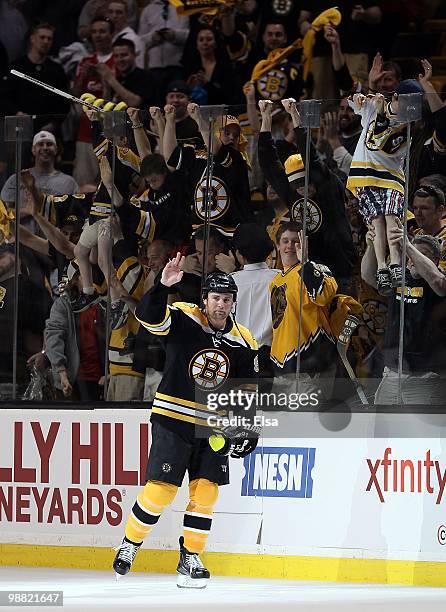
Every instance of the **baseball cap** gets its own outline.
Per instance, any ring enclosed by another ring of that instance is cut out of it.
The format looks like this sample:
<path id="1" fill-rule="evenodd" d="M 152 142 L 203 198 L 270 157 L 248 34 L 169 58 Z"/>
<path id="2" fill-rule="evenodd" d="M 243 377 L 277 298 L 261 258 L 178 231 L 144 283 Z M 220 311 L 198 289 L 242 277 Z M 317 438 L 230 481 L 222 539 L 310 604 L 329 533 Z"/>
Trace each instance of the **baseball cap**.
<path id="1" fill-rule="evenodd" d="M 50 132 L 43 130 L 35 134 L 32 145 L 34 146 L 38 143 L 44 141 L 49 141 L 56 145 L 56 140 L 54 135 Z"/>
<path id="2" fill-rule="evenodd" d="M 167 91 L 167 93 L 178 92 L 182 93 L 188 96 L 192 95 L 191 94 L 191 90 L 190 88 L 185 81 L 179 80 L 175 80 L 168 84 Z"/>
<path id="3" fill-rule="evenodd" d="M 395 91 L 398 95 L 404 94 L 425 93 L 421 85 L 418 80 L 414 79 L 407 79 L 402 81 L 396 86 Z"/>

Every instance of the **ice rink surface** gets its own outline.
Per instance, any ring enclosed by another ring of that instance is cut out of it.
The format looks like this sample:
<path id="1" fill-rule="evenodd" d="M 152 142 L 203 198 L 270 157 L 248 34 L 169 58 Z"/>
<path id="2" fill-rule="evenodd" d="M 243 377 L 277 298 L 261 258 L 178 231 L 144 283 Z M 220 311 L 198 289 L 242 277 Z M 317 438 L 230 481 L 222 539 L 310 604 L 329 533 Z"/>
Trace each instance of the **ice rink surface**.
<path id="1" fill-rule="evenodd" d="M 333 612 L 378 610 L 382 611 L 427 612 L 446 611 L 446 589 L 438 588 L 311 582 L 220 577 L 213 577 L 205 590 L 186 590 L 176 588 L 176 575 L 131 573 L 117 582 L 113 571 L 107 572 L 63 569 L 0 567 L 0 590 L 50 591 L 62 590 L 64 594 L 64 608 L 86 612 L 97 610 L 119 610 L 129 612 L 140 610 L 151 611 L 224 611 L 232 612 L 265 611 L 328 611 Z M 0 606 L 0 610 L 63 610 L 59 607 Z"/>

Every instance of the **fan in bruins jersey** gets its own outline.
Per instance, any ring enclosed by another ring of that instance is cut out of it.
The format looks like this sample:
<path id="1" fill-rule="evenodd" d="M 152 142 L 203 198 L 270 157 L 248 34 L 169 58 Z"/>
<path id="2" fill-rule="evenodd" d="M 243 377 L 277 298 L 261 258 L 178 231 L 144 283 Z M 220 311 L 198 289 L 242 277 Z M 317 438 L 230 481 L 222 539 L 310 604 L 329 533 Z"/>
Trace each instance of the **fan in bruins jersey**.
<path id="1" fill-rule="evenodd" d="M 355 259 L 352 237 L 346 216 L 344 188 L 341 181 L 325 162 L 320 159 L 313 144 L 311 142 L 309 165 L 309 192 L 307 214 L 307 229 L 310 252 L 314 260 L 330 267 L 340 287 L 349 286 Z M 259 163 L 267 181 L 272 187 L 282 202 L 289 208 L 291 218 L 302 224 L 303 211 L 305 148 L 305 130 L 300 127 L 300 117 L 293 100 L 283 100 L 282 104 L 292 118 L 298 153 L 290 156 L 283 167 L 271 134 L 272 122 L 272 102 L 260 100 L 259 105 L 262 117 L 262 122 L 258 145 Z"/>
<path id="2" fill-rule="evenodd" d="M 181 280 L 184 257 L 179 254 L 164 267 L 160 281 L 144 295 L 136 310 L 136 317 L 146 329 L 164 340 L 166 359 L 164 374 L 153 402 L 152 417 L 152 441 L 146 473 L 147 483 L 139 495 L 127 520 L 124 538 L 115 559 L 113 566 L 119 576 L 128 572 L 145 536 L 153 529 L 165 507 L 172 502 L 188 470 L 190 499 L 184 517 L 184 537 L 180 538 L 180 559 L 177 569 L 179 587 L 204 588 L 210 575 L 198 556 L 203 551 L 211 528 L 213 508 L 217 499 L 219 486 L 229 482 L 228 457 L 214 452 L 208 442 L 209 418 L 214 413 L 196 399 L 208 391 L 226 389 L 230 379 L 249 379 L 254 383 L 257 375 L 257 345 L 249 330 L 237 324 L 230 314 L 237 296 L 237 287 L 232 277 L 223 273 L 211 273 L 206 279 L 203 290 L 203 310 L 196 305 L 180 302 L 167 307 L 169 288 Z M 242 457 L 253 451 L 258 440 L 253 431 L 244 429 L 235 435 L 244 435 L 243 443 L 232 448 L 231 456 Z M 203 438 L 197 436 L 197 425 L 205 428 L 206 434 Z M 248 387 L 257 387 L 247 382 Z"/>
<path id="3" fill-rule="evenodd" d="M 251 197 L 248 176 L 249 162 L 246 152 L 247 140 L 241 132 L 240 125 L 237 119 L 229 114 L 219 119 L 214 140 L 214 164 L 211 183 L 210 223 L 226 236 L 231 237 L 238 223 L 250 221 L 252 216 L 250 211 Z M 208 154 L 206 150 L 197 151 L 191 146 L 176 146 L 174 112 L 166 113 L 166 122 L 163 145 L 164 154 L 169 168 L 172 172 L 177 171 L 183 180 L 187 192 L 193 199 L 192 226 L 194 230 L 205 222 L 206 169 Z M 196 121 L 205 143 L 209 142 L 209 130 L 202 116 L 198 105 L 191 102 L 188 106 L 189 116 Z"/>
<path id="4" fill-rule="evenodd" d="M 300 372 L 313 376 L 326 370 L 334 360 L 335 354 L 334 336 L 331 330 L 329 306 L 336 293 L 337 283 L 326 266 L 309 261 L 302 266 L 302 233 L 298 224 L 294 222 L 283 224 L 277 234 L 277 245 L 284 268 L 283 272 L 277 275 L 270 285 L 273 330 L 271 352 L 271 359 L 275 365 L 277 375 L 296 374 L 299 328 L 298 322 L 299 314 L 300 286 L 304 284 L 303 290 L 302 317 L 300 344 L 301 349 Z"/>

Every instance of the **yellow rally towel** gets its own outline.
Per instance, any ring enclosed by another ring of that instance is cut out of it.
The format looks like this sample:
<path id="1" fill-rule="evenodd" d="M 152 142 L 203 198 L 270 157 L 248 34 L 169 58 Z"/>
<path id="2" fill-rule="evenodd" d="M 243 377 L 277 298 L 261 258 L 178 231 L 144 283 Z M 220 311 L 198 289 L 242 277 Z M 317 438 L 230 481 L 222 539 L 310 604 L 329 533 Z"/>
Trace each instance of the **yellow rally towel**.
<path id="1" fill-rule="evenodd" d="M 176 9 L 177 14 L 183 16 L 187 16 L 199 13 L 211 15 L 216 15 L 220 7 L 225 5 L 230 6 L 235 5 L 235 0 L 168 0 Z"/>
<path id="2" fill-rule="evenodd" d="M 4 202 L 0 199 L 0 244 L 8 240 L 11 235 L 11 223 L 14 219 L 14 213 L 12 210 L 8 210 Z"/>
<path id="3" fill-rule="evenodd" d="M 251 77 L 251 82 L 254 83 L 276 66 L 281 64 L 286 58 L 289 55 L 298 49 L 302 47 L 302 40 L 299 38 L 286 48 L 280 48 L 270 51 L 266 60 L 259 61 L 254 68 Z"/>
<path id="4" fill-rule="evenodd" d="M 310 28 L 306 33 L 303 39 L 303 78 L 305 82 L 311 67 L 312 54 L 315 42 L 316 33 L 322 30 L 326 24 L 334 27 L 338 26 L 342 19 L 340 11 L 336 8 L 332 8 L 324 11 L 316 17 L 312 23 Z"/>

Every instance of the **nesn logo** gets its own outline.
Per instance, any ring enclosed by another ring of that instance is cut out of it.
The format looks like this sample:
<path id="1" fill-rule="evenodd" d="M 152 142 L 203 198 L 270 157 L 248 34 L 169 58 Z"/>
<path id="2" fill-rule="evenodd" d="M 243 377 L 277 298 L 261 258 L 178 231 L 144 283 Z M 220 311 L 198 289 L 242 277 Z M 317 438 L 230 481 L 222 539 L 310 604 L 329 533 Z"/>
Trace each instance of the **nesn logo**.
<path id="1" fill-rule="evenodd" d="M 244 459 L 245 476 L 242 481 L 241 496 L 248 496 L 283 497 L 311 498 L 313 489 L 312 471 L 315 460 L 315 448 L 299 448 L 259 447 Z"/>

